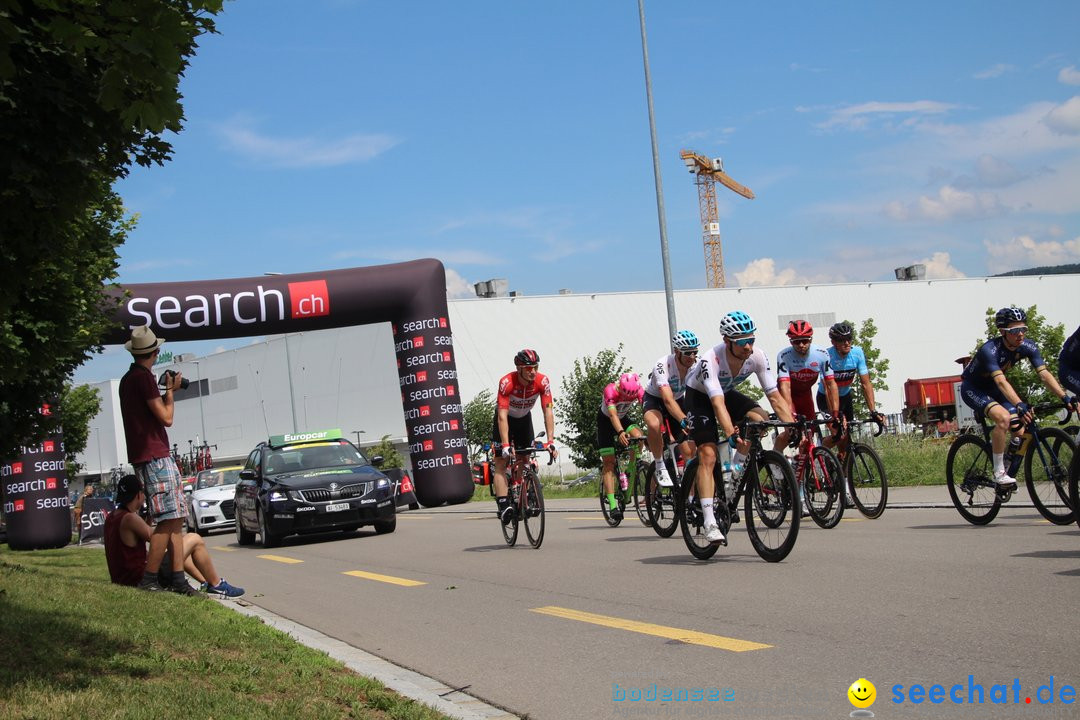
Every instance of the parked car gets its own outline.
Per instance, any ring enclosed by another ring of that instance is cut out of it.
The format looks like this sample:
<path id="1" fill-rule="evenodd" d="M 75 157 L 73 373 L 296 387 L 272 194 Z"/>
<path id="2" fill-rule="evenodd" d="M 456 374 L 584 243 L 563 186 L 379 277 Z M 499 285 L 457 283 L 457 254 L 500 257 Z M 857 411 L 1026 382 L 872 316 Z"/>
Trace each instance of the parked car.
<path id="1" fill-rule="evenodd" d="M 205 536 L 209 530 L 231 527 L 235 524 L 235 487 L 243 466 L 237 465 L 204 470 L 199 473 L 191 489 L 184 488 L 188 499 L 188 516 L 186 522 L 188 530 Z"/>
<path id="2" fill-rule="evenodd" d="M 251 451 L 235 485 L 236 535 L 238 544 L 252 544 L 258 534 L 262 547 L 274 547 L 286 536 L 300 533 L 353 530 L 371 524 L 380 535 L 396 530 L 396 512 L 393 483 L 377 467 L 383 461 L 380 455 L 369 460 L 337 430 L 331 430 L 274 436 Z"/>

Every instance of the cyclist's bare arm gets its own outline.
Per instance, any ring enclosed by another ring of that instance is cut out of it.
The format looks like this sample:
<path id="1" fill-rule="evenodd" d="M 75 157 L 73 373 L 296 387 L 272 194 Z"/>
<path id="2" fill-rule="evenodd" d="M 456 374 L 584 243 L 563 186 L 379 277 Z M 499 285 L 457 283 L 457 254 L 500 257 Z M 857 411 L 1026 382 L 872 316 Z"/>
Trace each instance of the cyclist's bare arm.
<path id="1" fill-rule="evenodd" d="M 871 414 L 877 413 L 873 387 L 869 373 L 864 375 L 860 375 L 860 381 L 867 407 Z"/>
<path id="2" fill-rule="evenodd" d="M 558 452 L 554 445 L 555 437 L 554 431 L 555 425 L 554 421 L 553 404 L 548 404 L 543 407 L 543 412 L 547 439 L 549 446 L 549 451 L 553 459 L 558 456 Z"/>
<path id="3" fill-rule="evenodd" d="M 825 391 L 827 403 L 831 415 L 835 418 L 840 418 L 843 423 L 846 423 L 846 418 L 842 418 L 840 411 L 839 395 L 838 388 L 834 378 L 825 378 Z"/>
<path id="4" fill-rule="evenodd" d="M 793 418 L 789 404 L 779 390 L 774 390 L 766 394 L 767 399 L 768 399 L 774 412 L 781 421 L 786 422 L 792 422 Z"/>
<path id="5" fill-rule="evenodd" d="M 685 415 L 674 396 L 669 386 L 664 385 L 659 388 L 661 399 L 669 414 L 680 423 L 685 419 Z"/>
<path id="6" fill-rule="evenodd" d="M 788 405 L 789 407 L 793 405 L 791 394 L 791 382 L 785 379 L 778 380 L 778 390 L 783 399 Z"/>

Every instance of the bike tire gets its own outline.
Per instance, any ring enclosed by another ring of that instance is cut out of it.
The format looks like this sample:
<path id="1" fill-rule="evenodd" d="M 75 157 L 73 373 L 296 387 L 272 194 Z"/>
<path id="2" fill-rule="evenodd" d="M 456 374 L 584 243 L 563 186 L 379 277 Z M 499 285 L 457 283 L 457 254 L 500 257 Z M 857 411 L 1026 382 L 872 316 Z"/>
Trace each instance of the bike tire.
<path id="1" fill-rule="evenodd" d="M 505 524 L 499 518 L 499 523 L 502 529 L 503 536 L 506 543 L 511 547 L 515 545 L 518 537 L 519 529 L 519 523 L 518 512 L 519 504 L 512 503 L 512 493 L 511 496 L 511 504 L 512 516 L 509 522 Z"/>
<path id="2" fill-rule="evenodd" d="M 699 503 L 696 497 L 690 497 L 695 487 L 696 461 L 687 462 L 684 475 L 684 480 L 680 487 L 679 513 L 679 523 L 685 544 L 693 556 L 700 560 L 706 560 L 712 557 L 719 548 L 719 544 L 711 543 L 705 540 L 704 517 Z M 722 502 L 714 488 L 714 508 Z M 715 488 L 722 488 L 722 483 L 718 483 Z"/>
<path id="3" fill-rule="evenodd" d="M 1070 494 L 1070 499 L 1074 508 L 1080 508 L 1080 454 L 1074 453 L 1070 468 L 1069 490 Z M 1080 512 L 1076 512 L 1076 520 L 1079 527 L 1080 525 Z"/>
<path id="4" fill-rule="evenodd" d="M 543 541 L 545 526 L 545 507 L 542 486 L 536 474 L 531 469 L 526 471 L 524 478 L 522 492 L 522 511 L 526 535 L 533 548 L 539 548 Z"/>
<path id="5" fill-rule="evenodd" d="M 963 518 L 973 525 L 986 525 L 996 517 L 1000 509 L 1001 501 L 994 486 L 991 450 L 986 441 L 974 435 L 964 435 L 957 438 L 950 447 L 946 462 L 946 483 L 954 505 Z"/>
<path id="6" fill-rule="evenodd" d="M 885 469 L 879 455 L 872 447 L 863 443 L 852 443 L 847 456 L 847 464 L 844 468 L 845 474 L 854 504 L 865 517 L 875 519 L 882 515 L 886 507 L 888 491 L 888 484 Z"/>
<path id="7" fill-rule="evenodd" d="M 599 499 L 602 512 L 605 522 L 612 527 L 616 527 L 622 522 L 622 517 L 615 518 L 612 514 L 603 487 L 602 473 L 599 480 Z M 624 509 L 624 504 L 621 491 L 616 493 L 616 501 L 620 511 Z"/>
<path id="8" fill-rule="evenodd" d="M 840 521 L 844 512 L 843 492 L 845 477 L 838 458 L 830 449 L 821 446 L 813 448 L 809 461 L 803 464 L 801 484 L 811 519 L 822 529 L 833 529 Z"/>
<path id="9" fill-rule="evenodd" d="M 651 470 L 655 473 L 655 467 L 651 464 L 639 461 L 635 473 L 632 490 L 634 507 L 638 518 L 644 527 L 651 527 L 647 506 L 648 478 L 648 471 Z"/>
<path id="10" fill-rule="evenodd" d="M 798 489 L 792 470 L 783 455 L 773 450 L 767 450 L 760 453 L 747 468 L 745 480 L 747 486 L 744 501 L 744 512 L 748 534 L 756 552 L 767 562 L 780 562 L 789 555 L 796 542 L 800 525 L 801 513 L 798 507 Z"/>
<path id="11" fill-rule="evenodd" d="M 659 537 L 666 538 L 671 537 L 679 526 L 679 516 L 677 511 L 678 501 L 677 493 L 679 486 L 668 488 L 659 486 L 655 481 L 655 467 L 647 469 L 646 492 L 646 509 L 650 524 Z"/>
<path id="12" fill-rule="evenodd" d="M 1024 463 L 1027 488 L 1034 506 L 1045 519 L 1056 525 L 1071 525 L 1076 518 L 1076 513 L 1069 495 L 1069 468 L 1075 453 L 1075 443 L 1067 433 L 1057 428 L 1039 428 L 1037 444 L 1030 446 L 1025 456 Z"/>

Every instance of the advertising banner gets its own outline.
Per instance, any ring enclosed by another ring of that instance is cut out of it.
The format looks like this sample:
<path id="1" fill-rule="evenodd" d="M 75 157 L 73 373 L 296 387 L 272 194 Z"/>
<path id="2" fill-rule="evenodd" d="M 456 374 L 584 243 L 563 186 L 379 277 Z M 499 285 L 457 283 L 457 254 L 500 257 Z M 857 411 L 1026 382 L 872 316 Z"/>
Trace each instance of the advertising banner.
<path id="1" fill-rule="evenodd" d="M 452 337 L 447 310 L 444 267 L 438 260 L 426 259 L 388 265 L 300 274 L 174 283 L 128 285 L 121 289 L 116 329 L 105 342 L 121 344 L 129 340 L 132 328 L 148 324 L 158 336 L 170 341 L 204 340 L 297 332 L 384 322 L 392 323 L 404 418 L 412 454 L 416 497 L 426 507 L 467 502 L 473 493 L 465 449 L 466 443 Z"/>
<path id="2" fill-rule="evenodd" d="M 81 545 L 90 542 L 103 542 L 105 520 L 107 516 L 116 505 L 108 498 L 88 498 L 83 501 L 81 517 L 76 520 L 79 533 L 78 543 Z"/>
<path id="3" fill-rule="evenodd" d="M 23 447 L 20 457 L 0 466 L 3 505 L 7 523 L 7 540 L 9 547 L 15 550 L 32 550 L 64 547 L 71 541 L 72 523 L 62 435 L 56 434 L 33 447 Z"/>

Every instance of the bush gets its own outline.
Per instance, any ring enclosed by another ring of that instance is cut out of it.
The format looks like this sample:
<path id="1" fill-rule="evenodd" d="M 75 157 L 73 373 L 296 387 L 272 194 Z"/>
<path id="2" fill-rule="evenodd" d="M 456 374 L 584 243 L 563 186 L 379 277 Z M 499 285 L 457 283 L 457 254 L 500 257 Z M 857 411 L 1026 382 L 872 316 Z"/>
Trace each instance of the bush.
<path id="1" fill-rule="evenodd" d="M 570 450 L 570 458 L 578 468 L 588 468 L 600 466 L 599 450 L 595 447 L 596 425 L 596 415 L 599 410 L 604 387 L 625 372 L 630 371 L 621 355 L 622 347 L 622 343 L 615 349 L 605 349 L 598 352 L 594 358 L 584 357 L 575 360 L 572 372 L 563 379 L 561 393 L 555 405 L 556 416 L 568 431 L 557 439 Z M 640 407 L 636 407 L 631 414 L 635 422 L 640 422 Z"/>

